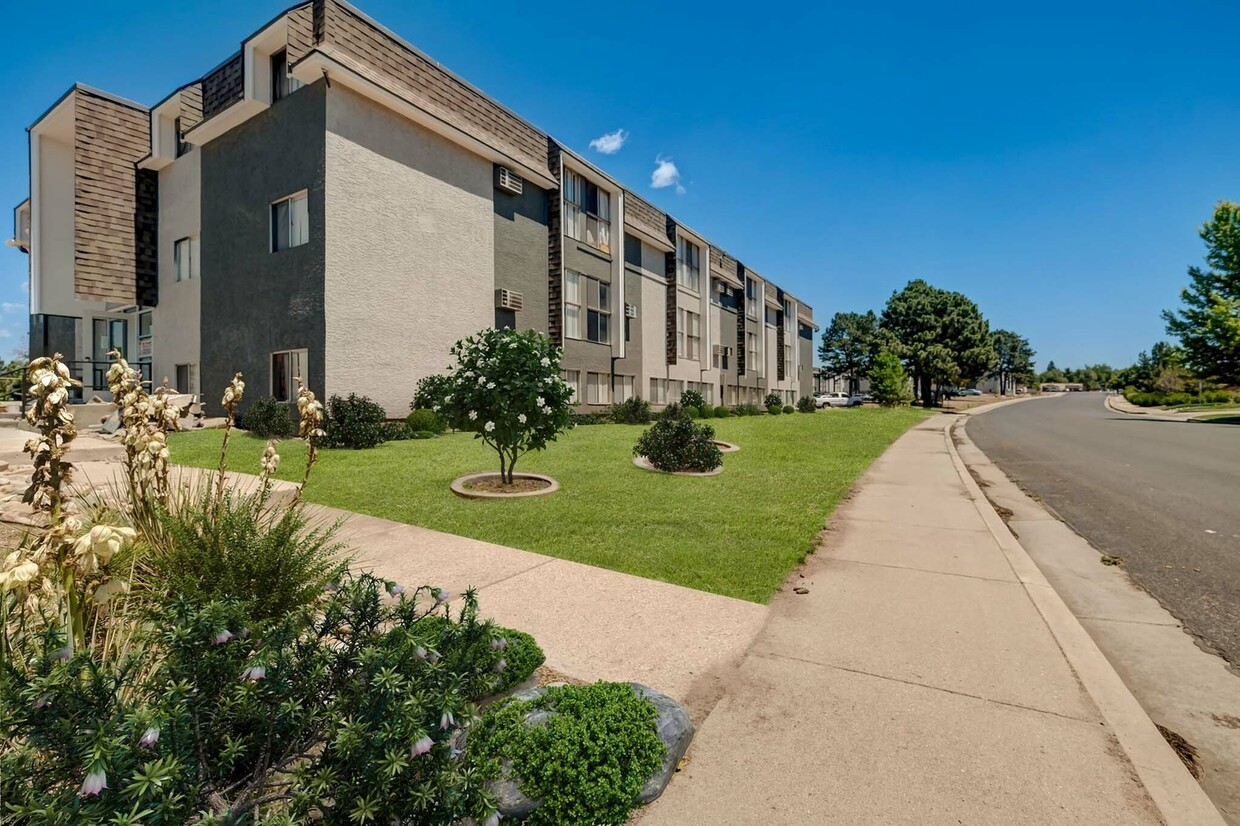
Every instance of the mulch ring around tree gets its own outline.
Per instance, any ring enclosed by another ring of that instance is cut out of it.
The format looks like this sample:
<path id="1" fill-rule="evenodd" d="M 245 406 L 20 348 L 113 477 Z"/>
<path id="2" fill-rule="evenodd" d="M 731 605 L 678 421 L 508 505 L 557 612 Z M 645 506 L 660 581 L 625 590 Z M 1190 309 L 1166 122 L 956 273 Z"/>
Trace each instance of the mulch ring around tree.
<path id="1" fill-rule="evenodd" d="M 641 469 L 657 473 L 661 473 L 672 475 L 694 477 L 710 477 L 720 475 L 723 471 L 722 465 L 710 471 L 705 472 L 685 471 L 665 471 L 655 467 L 645 456 L 638 456 L 633 459 L 633 464 Z"/>
<path id="2" fill-rule="evenodd" d="M 505 483 L 498 472 L 485 472 L 462 476 L 452 482 L 451 489 L 453 493 L 464 498 L 478 499 L 514 498 L 546 495 L 556 492 L 560 485 L 553 478 L 541 474 L 525 473 L 514 473 L 512 484 Z"/>

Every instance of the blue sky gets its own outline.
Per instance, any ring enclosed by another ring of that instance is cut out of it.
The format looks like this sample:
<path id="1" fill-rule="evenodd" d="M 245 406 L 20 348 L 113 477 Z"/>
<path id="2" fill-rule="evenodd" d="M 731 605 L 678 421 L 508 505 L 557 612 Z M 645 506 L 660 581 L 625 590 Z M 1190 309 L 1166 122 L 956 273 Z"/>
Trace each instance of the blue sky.
<path id="1" fill-rule="evenodd" d="M 813 306 L 822 325 L 838 310 L 880 309 L 890 293 L 915 276 L 974 297 L 994 326 L 1014 329 L 1031 339 L 1040 363 L 1128 362 L 1163 334 L 1158 310 L 1174 305 L 1188 266 L 1202 257 L 1196 230 L 1220 198 L 1240 199 L 1239 4 L 1222 0 L 1081 0 L 1032 4 L 888 2 L 753 4 L 634 2 L 545 7 L 516 3 L 429 3 L 416 0 L 359 0 L 361 9 Z M 7 210 L 26 196 L 26 127 L 75 80 L 150 104 L 214 66 L 287 3 L 258 0 L 182 0 L 176 3 L 22 3 L 6 13 L 0 87 L 5 90 L 0 143 L 0 204 Z M 0 349 L 7 353 L 25 337 L 25 256 L 0 249 Z M 680 186 L 650 187 L 658 158 L 673 162 Z M 590 149 L 590 141 L 620 128 L 627 139 L 609 156 Z"/>

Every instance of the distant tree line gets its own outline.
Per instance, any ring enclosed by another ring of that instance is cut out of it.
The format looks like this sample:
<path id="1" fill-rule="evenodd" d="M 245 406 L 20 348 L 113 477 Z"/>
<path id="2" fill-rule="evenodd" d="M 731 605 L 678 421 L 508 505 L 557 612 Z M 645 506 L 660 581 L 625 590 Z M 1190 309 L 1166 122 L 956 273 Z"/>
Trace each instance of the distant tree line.
<path id="1" fill-rule="evenodd" d="M 862 379 L 870 379 L 872 393 L 881 403 L 907 402 L 909 394 L 926 407 L 939 404 L 945 389 L 970 384 L 987 377 L 998 379 L 1002 394 L 1034 379 L 1034 352 L 1026 338 L 1007 330 L 992 330 L 976 304 L 962 293 L 942 290 L 918 278 L 892 294 L 880 315 L 872 311 L 835 313 L 823 334 L 818 356 L 824 369 L 849 381 L 850 392 L 856 392 Z"/>

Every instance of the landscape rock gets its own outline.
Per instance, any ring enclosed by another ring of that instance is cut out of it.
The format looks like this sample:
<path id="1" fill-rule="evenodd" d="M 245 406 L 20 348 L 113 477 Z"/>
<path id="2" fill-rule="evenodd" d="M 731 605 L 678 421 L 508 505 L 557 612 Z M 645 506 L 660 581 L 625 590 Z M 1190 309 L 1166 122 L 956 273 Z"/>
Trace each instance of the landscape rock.
<path id="1" fill-rule="evenodd" d="M 688 748 L 695 732 L 686 709 L 674 699 L 641 684 L 630 683 L 635 693 L 650 700 L 657 710 L 656 723 L 658 734 L 665 747 L 665 754 L 661 766 L 647 781 L 637 799 L 638 803 L 644 805 L 658 798 L 666 788 Z M 522 793 L 513 774 L 511 761 L 503 761 L 501 779 L 488 783 L 488 789 L 495 797 L 499 811 L 504 818 L 518 820 L 528 817 L 542 803 Z M 517 701 L 532 701 L 544 694 L 548 686 L 515 692 L 510 696 Z M 542 725 L 554 712 L 535 710 L 526 717 L 527 726 Z"/>

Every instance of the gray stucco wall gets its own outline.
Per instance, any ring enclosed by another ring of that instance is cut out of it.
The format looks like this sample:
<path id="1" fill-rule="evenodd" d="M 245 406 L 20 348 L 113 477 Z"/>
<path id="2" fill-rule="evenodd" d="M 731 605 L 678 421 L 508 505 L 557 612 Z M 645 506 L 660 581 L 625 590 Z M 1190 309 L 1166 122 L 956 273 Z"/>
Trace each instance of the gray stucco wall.
<path id="1" fill-rule="evenodd" d="M 516 329 L 533 329 L 545 334 L 548 330 L 548 296 L 547 283 L 548 261 L 548 200 L 547 193 L 526 181 L 521 195 L 514 195 L 499 189 L 494 189 L 494 255 L 495 287 L 515 290 L 523 295 L 523 309 L 516 313 Z"/>
<path id="2" fill-rule="evenodd" d="M 323 80 L 296 92 L 201 148 L 202 210 L 201 384 L 209 415 L 218 415 L 221 391 L 234 372 L 241 371 L 247 384 L 246 400 L 270 394 L 270 354 L 276 350 L 308 349 L 308 384 L 321 397 L 324 390 L 324 251 L 325 247 L 324 202 L 326 95 Z M 297 247 L 272 253 L 270 241 L 270 206 L 275 200 L 308 189 L 309 242 Z"/>
<path id="3" fill-rule="evenodd" d="M 565 237 L 563 241 L 564 267 L 569 270 L 573 270 L 596 279 L 605 283 L 612 283 L 612 262 L 609 256 L 571 238 Z"/>
<path id="4" fill-rule="evenodd" d="M 813 340 L 798 336 L 796 342 L 799 349 L 799 363 L 800 373 L 797 378 L 798 398 L 812 394 L 813 378 Z"/>

